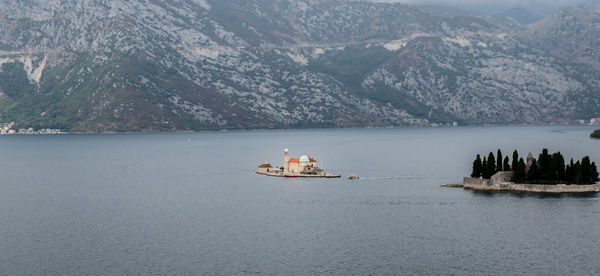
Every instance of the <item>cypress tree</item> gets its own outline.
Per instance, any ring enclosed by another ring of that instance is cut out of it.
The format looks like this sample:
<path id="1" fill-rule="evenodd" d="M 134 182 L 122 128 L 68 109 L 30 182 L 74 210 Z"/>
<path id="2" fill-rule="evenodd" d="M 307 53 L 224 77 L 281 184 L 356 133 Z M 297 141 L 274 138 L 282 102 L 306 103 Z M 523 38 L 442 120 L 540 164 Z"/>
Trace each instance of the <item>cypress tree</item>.
<path id="1" fill-rule="evenodd" d="M 490 176 L 488 169 L 488 162 L 485 156 L 484 157 L 482 163 L 482 178 L 489 178 Z"/>
<path id="2" fill-rule="evenodd" d="M 592 162 L 591 165 L 591 177 L 592 183 L 598 183 L 596 182 L 600 181 L 599 177 L 599 173 L 596 165 L 595 162 Z"/>
<path id="3" fill-rule="evenodd" d="M 591 177 L 592 179 L 592 169 L 589 156 L 585 156 L 582 160 L 581 165 L 581 170 L 580 168 L 581 174 L 581 178 L 580 183 L 583 184 L 591 184 L 592 182 Z"/>
<path id="4" fill-rule="evenodd" d="M 511 166 L 512 170 L 516 170 L 516 168 L 518 164 L 519 156 L 517 151 L 516 149 L 513 153 L 512 163 Z"/>
<path id="5" fill-rule="evenodd" d="M 555 175 L 555 179 L 558 180 L 565 180 L 565 164 L 563 155 L 559 152 L 558 152 L 554 154 L 553 155 L 552 159 L 554 172 L 552 173 Z"/>
<path id="6" fill-rule="evenodd" d="M 574 165 L 572 171 L 573 169 L 573 183 L 578 184 L 580 184 L 581 178 L 581 165 L 580 161 L 577 161 Z"/>
<path id="7" fill-rule="evenodd" d="M 552 178 L 551 173 L 552 175 L 551 168 L 551 157 L 548 153 L 548 149 L 544 148 L 538 159 L 538 163 L 540 174 L 541 179 L 546 180 L 548 180 Z"/>
<path id="8" fill-rule="evenodd" d="M 523 159 L 524 158 L 520 158 L 517 164 L 517 168 L 515 171 L 515 178 L 517 181 L 521 181 L 526 178 L 525 167 L 525 163 Z"/>
<path id="9" fill-rule="evenodd" d="M 500 149 L 498 149 L 496 159 L 497 157 L 496 164 L 496 172 L 504 171 L 503 170 L 503 163 L 502 154 Z"/>
<path id="10" fill-rule="evenodd" d="M 558 170 L 556 162 L 556 153 L 552 153 L 554 154 L 551 154 L 549 160 L 550 160 L 548 172 L 547 176 L 548 176 L 547 180 L 552 180 L 550 181 L 556 180 L 557 176 L 557 170 Z"/>
<path id="11" fill-rule="evenodd" d="M 527 174 L 527 179 L 530 181 L 534 182 L 539 179 L 539 170 L 538 166 L 537 161 L 536 159 L 533 159 L 531 165 Z"/>
<path id="12" fill-rule="evenodd" d="M 496 172 L 496 164 L 494 156 L 492 152 L 490 152 L 488 156 L 488 170 L 489 177 L 493 176 Z"/>
<path id="13" fill-rule="evenodd" d="M 478 178 L 482 176 L 482 161 L 479 154 L 477 154 L 476 158 L 473 163 L 473 170 L 471 176 L 473 178 Z"/>
<path id="14" fill-rule="evenodd" d="M 570 162 L 567 166 L 565 178 L 568 183 L 575 183 L 574 178 L 575 174 L 574 167 L 574 163 L 572 158 L 571 157 Z"/>
<path id="15" fill-rule="evenodd" d="M 509 157 L 507 155 L 504 159 L 503 170 L 505 171 L 509 171 L 510 169 L 509 161 Z"/>

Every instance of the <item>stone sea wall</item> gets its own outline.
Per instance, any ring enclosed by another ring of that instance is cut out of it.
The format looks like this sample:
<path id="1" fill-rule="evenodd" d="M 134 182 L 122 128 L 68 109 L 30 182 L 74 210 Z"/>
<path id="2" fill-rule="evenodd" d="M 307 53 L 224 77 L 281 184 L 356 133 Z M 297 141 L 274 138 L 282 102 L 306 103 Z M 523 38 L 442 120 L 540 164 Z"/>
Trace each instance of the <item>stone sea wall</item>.
<path id="1" fill-rule="evenodd" d="M 512 182 L 493 182 L 489 179 L 469 178 L 464 178 L 463 184 L 463 188 L 475 190 L 494 191 L 530 192 L 545 193 L 583 193 L 600 192 L 600 184 L 588 185 L 551 185 L 529 184 L 519 184 Z"/>

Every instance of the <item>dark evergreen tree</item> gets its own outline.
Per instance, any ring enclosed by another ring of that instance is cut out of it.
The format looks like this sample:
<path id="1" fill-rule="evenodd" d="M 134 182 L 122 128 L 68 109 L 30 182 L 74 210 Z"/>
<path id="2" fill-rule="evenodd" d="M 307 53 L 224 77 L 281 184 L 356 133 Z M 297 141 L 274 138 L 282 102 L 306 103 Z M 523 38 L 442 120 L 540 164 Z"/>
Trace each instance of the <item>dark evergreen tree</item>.
<path id="1" fill-rule="evenodd" d="M 518 162 L 517 161 L 516 169 L 512 169 L 515 171 L 515 179 L 516 181 L 520 181 L 524 180 L 526 176 L 525 167 L 525 163 L 523 159 L 524 158 L 520 158 Z"/>
<path id="2" fill-rule="evenodd" d="M 527 179 L 530 181 L 534 182 L 539 179 L 539 168 L 536 159 L 533 159 L 530 167 L 529 168 L 527 175 Z"/>
<path id="3" fill-rule="evenodd" d="M 509 158 L 507 155 L 504 159 L 503 168 L 504 171 L 509 171 L 510 169 Z"/>
<path id="4" fill-rule="evenodd" d="M 550 166 L 548 180 L 555 181 L 560 181 L 564 180 L 565 176 L 565 169 L 564 158 L 560 152 L 556 152 L 551 155 L 550 160 Z"/>
<path id="5" fill-rule="evenodd" d="M 592 169 L 590 160 L 589 156 L 586 156 L 582 158 L 580 173 L 581 171 L 580 178 L 580 183 L 583 184 L 589 184 L 593 183 L 591 179 L 592 177 Z"/>
<path id="6" fill-rule="evenodd" d="M 557 156 L 556 155 L 555 153 L 553 154 L 551 154 L 549 160 L 550 160 L 548 168 L 546 172 L 547 174 L 547 178 L 545 179 L 552 181 L 556 180 L 557 174 L 557 166 L 556 161 L 558 161 L 553 159 Z"/>
<path id="7" fill-rule="evenodd" d="M 561 181 L 565 180 L 565 161 L 563 155 L 559 152 L 557 152 L 552 158 L 552 160 L 554 164 L 554 166 L 553 166 L 555 170 L 556 180 L 560 180 Z"/>
<path id="8" fill-rule="evenodd" d="M 551 171 L 551 157 L 548 153 L 548 149 L 544 148 L 542 152 L 539 156 L 538 161 L 539 170 L 541 179 L 546 180 L 551 179 L 552 172 Z"/>
<path id="9" fill-rule="evenodd" d="M 516 149 L 513 153 L 512 160 L 511 169 L 514 170 L 515 170 L 518 164 L 519 156 L 517 151 Z"/>
<path id="10" fill-rule="evenodd" d="M 488 163 L 486 157 L 484 156 L 482 163 L 482 178 L 489 178 L 488 168 L 487 163 Z"/>
<path id="11" fill-rule="evenodd" d="M 476 157 L 476 158 L 473 163 L 473 170 L 471 176 L 471 177 L 476 178 L 478 178 L 482 176 L 482 161 L 479 154 Z"/>
<path id="12" fill-rule="evenodd" d="M 488 170 L 487 168 L 489 176 L 488 178 L 492 176 L 496 173 L 496 164 L 494 156 L 492 152 L 490 152 L 488 156 Z"/>
<path id="13" fill-rule="evenodd" d="M 592 183 L 598 183 L 596 182 L 600 181 L 599 177 L 599 173 L 595 162 L 592 162 L 591 165 L 591 179 Z"/>
<path id="14" fill-rule="evenodd" d="M 573 166 L 572 171 L 573 169 L 573 178 L 572 183 L 579 184 L 580 184 L 581 178 L 581 165 L 580 161 L 577 161 Z"/>
<path id="15" fill-rule="evenodd" d="M 496 172 L 499 172 L 504 170 L 503 167 L 503 163 L 502 154 L 500 149 L 497 150 L 496 163 Z"/>
<path id="16" fill-rule="evenodd" d="M 574 183 L 574 162 L 572 158 L 571 157 L 570 162 L 566 167 L 565 174 L 565 179 L 567 183 Z"/>

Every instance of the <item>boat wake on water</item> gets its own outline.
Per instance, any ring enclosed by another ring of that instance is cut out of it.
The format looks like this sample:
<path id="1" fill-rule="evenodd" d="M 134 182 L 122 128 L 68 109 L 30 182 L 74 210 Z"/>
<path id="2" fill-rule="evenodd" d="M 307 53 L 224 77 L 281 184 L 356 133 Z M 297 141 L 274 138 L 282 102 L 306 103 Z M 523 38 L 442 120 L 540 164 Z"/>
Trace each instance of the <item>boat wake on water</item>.
<path id="1" fill-rule="evenodd" d="M 363 180 L 395 180 L 393 179 L 404 180 L 423 179 L 429 179 L 444 178 L 442 177 L 436 177 L 416 176 L 369 176 L 365 177 L 361 176 L 360 179 Z"/>

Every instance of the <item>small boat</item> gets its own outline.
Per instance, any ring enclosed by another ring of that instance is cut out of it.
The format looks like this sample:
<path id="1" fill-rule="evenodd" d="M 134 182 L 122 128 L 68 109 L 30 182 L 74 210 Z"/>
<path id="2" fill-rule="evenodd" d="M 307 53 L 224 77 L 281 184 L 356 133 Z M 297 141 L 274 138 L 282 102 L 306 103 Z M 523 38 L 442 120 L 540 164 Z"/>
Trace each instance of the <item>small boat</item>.
<path id="1" fill-rule="evenodd" d="M 291 175 L 288 174 L 284 175 L 284 177 L 299 177 L 296 175 Z"/>
<path id="2" fill-rule="evenodd" d="M 359 179 L 359 176 L 355 175 L 350 175 L 346 178 L 349 179 L 355 180 L 353 179 Z"/>

